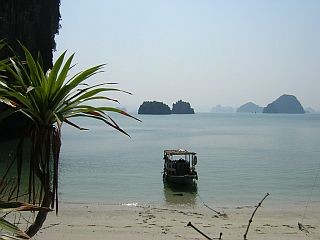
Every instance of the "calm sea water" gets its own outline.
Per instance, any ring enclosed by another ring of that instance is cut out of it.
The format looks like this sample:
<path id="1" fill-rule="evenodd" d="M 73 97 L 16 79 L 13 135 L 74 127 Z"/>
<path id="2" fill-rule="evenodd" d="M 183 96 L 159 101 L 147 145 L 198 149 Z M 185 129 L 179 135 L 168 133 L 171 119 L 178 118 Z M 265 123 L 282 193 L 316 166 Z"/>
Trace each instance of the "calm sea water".
<path id="1" fill-rule="evenodd" d="M 204 114 L 155 116 L 139 115 L 141 123 L 128 118 L 115 118 L 118 122 L 131 136 L 130 138 L 107 127 L 101 123 L 90 120 L 80 120 L 78 124 L 91 130 L 82 131 L 69 127 L 63 127 L 63 145 L 61 154 L 60 179 L 60 196 L 62 202 L 126 203 L 153 204 L 188 204 L 196 206 L 201 204 L 201 199 L 207 203 L 218 206 L 256 204 L 268 191 L 271 195 L 267 200 L 273 204 L 303 204 L 307 201 L 320 201 L 320 120 L 320 115 L 313 114 L 297 115 L 239 114 Z M 163 149 L 181 148 L 198 152 L 198 163 L 197 167 L 199 178 L 196 191 L 192 193 L 184 192 L 164 186 L 162 179 L 163 159 Z"/>

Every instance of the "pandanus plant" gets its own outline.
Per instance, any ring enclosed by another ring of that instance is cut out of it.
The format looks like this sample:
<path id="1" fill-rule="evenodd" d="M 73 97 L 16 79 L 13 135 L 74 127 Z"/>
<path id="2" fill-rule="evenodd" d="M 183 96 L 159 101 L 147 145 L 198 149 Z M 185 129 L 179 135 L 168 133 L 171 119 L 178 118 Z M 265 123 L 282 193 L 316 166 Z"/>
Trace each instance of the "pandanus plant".
<path id="1" fill-rule="evenodd" d="M 114 83 L 105 83 L 88 85 L 87 80 L 94 75 L 102 71 L 104 64 L 95 66 L 80 72 L 71 77 L 68 76 L 71 68 L 74 54 L 66 59 L 66 51 L 57 59 L 51 70 L 44 72 L 40 59 L 35 59 L 27 49 L 22 45 L 25 55 L 23 60 L 18 57 L 10 58 L 10 62 L 2 62 L 0 68 L 2 72 L 0 79 L 0 101 L 11 107 L 2 115 L 8 115 L 15 112 L 19 112 L 25 115 L 30 121 L 30 125 L 26 130 L 26 134 L 27 138 L 22 138 L 18 145 L 17 161 L 18 177 L 18 188 L 17 195 L 18 197 L 21 178 L 22 166 L 24 162 L 22 151 L 25 144 L 26 139 L 31 142 L 31 150 L 28 174 L 28 202 L 34 204 L 40 204 L 40 206 L 45 208 L 49 207 L 54 208 L 58 211 L 58 180 L 59 158 L 61 143 L 61 129 L 63 122 L 81 130 L 86 130 L 75 123 L 71 120 L 76 117 L 87 117 L 102 121 L 109 126 L 127 135 L 129 135 L 110 117 L 109 113 L 112 112 L 133 118 L 140 121 L 119 108 L 104 106 L 94 106 L 90 104 L 94 100 L 105 101 L 106 103 L 115 102 L 119 102 L 115 99 L 105 96 L 106 93 L 111 92 L 118 91 L 130 94 L 131 93 L 113 87 Z M 31 237 L 40 229 L 47 215 L 47 211 L 40 210 L 33 224 L 27 229 L 26 234 Z M 37 186 L 40 181 L 40 191 Z"/>
<path id="2" fill-rule="evenodd" d="M 27 212 L 42 211 L 47 212 L 52 211 L 48 208 L 45 208 L 30 204 L 19 202 L 10 202 L 0 201 L 0 214 L 4 214 L 5 215 L 0 217 L 0 229 L 3 231 L 0 231 L 0 240 L 21 240 L 30 239 L 30 236 L 28 235 L 22 230 L 17 226 L 9 221 L 6 220 L 4 216 L 6 216 L 11 213 L 16 212 L 24 212 L 29 211 Z"/>

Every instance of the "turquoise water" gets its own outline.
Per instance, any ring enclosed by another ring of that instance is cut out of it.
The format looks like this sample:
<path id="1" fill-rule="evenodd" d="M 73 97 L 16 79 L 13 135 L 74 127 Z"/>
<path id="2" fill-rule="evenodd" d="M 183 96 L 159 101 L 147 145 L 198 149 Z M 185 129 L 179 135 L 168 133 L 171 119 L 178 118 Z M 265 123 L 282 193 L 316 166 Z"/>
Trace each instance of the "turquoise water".
<path id="1" fill-rule="evenodd" d="M 131 139 L 98 122 L 86 119 L 79 121 L 81 126 L 88 127 L 91 131 L 81 131 L 65 126 L 63 130 L 63 145 L 61 155 L 60 176 L 60 200 L 66 202 L 125 203 L 154 204 L 190 204 L 196 206 L 202 203 L 199 197 L 207 203 L 218 206 L 255 204 L 269 191 L 270 195 L 268 201 L 274 204 L 304 204 L 307 200 L 320 202 L 320 149 L 320 115 L 313 114 L 295 115 L 241 114 L 204 114 L 155 116 L 139 115 L 141 123 L 128 118 L 115 117 L 118 123 L 131 135 Z M 197 167 L 199 178 L 196 192 L 177 194 L 170 188 L 165 187 L 162 180 L 163 156 L 163 149 L 182 148 L 198 152 L 198 163 Z"/>

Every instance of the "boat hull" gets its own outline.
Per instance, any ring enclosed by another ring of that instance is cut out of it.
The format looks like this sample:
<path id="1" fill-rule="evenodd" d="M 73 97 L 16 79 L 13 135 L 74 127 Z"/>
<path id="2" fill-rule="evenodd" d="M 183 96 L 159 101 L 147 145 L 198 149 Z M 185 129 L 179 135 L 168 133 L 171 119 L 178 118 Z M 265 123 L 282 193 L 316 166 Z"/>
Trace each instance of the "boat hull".
<path id="1" fill-rule="evenodd" d="M 198 179 L 197 175 L 169 175 L 166 173 L 163 174 L 163 179 L 168 182 L 172 183 L 181 184 L 192 184 Z"/>

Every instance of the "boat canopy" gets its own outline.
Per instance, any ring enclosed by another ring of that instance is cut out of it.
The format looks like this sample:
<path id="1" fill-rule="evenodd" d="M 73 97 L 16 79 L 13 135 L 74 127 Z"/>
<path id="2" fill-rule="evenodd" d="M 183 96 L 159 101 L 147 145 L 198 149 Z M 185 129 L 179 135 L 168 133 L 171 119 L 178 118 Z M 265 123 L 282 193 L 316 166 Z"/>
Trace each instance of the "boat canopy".
<path id="1" fill-rule="evenodd" d="M 168 156 L 179 155 L 196 155 L 196 153 L 194 152 L 190 152 L 186 150 L 182 149 L 177 149 L 179 150 L 164 150 L 164 155 L 170 155 Z"/>

